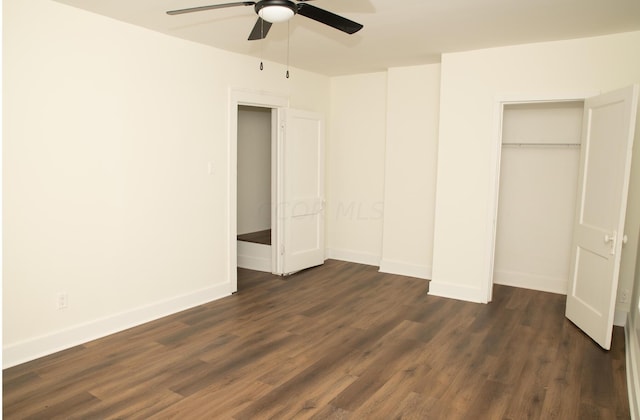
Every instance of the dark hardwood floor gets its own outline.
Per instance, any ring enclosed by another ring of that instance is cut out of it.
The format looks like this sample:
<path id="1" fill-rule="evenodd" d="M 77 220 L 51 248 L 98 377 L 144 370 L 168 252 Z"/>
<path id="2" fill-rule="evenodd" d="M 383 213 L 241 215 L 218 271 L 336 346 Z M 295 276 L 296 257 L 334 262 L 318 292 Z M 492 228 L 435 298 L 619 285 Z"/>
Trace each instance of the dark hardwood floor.
<path id="1" fill-rule="evenodd" d="M 630 417 L 626 386 L 623 330 L 615 327 L 612 351 L 603 351 L 563 316 L 564 296 L 496 285 L 493 304 L 483 305 L 427 296 L 428 281 L 379 273 L 375 267 L 329 260 L 325 265 L 284 278 L 240 269 L 238 294 L 3 371 L 3 413 L 5 419 L 103 419 L 107 418 L 158 419 L 288 419 L 292 418 L 341 419 L 626 419 Z"/>
<path id="2" fill-rule="evenodd" d="M 267 245 L 271 245 L 271 229 L 261 231 L 253 232 L 240 235 L 237 236 L 237 240 Z"/>

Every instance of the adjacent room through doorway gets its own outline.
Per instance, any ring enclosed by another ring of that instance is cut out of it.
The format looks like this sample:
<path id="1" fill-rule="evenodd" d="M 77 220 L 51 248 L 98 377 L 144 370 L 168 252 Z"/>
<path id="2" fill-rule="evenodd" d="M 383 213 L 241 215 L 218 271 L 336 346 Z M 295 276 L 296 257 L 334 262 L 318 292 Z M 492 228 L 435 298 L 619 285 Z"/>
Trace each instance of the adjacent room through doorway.
<path id="1" fill-rule="evenodd" d="M 272 271 L 272 256 L 271 252 L 272 236 L 272 108 L 238 105 L 237 160 L 237 229 L 238 251 L 238 267 L 270 272 Z"/>

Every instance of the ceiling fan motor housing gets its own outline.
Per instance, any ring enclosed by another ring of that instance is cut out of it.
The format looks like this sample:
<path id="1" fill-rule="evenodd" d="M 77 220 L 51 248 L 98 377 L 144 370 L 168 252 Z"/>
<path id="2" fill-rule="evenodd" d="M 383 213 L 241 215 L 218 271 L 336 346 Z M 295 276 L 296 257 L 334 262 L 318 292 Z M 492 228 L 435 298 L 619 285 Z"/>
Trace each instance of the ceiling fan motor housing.
<path id="1" fill-rule="evenodd" d="M 254 7 L 256 13 L 263 19 L 269 22 L 274 23 L 282 22 L 288 20 L 296 14 L 298 10 L 297 4 L 290 0 L 261 0 L 256 3 Z"/>
<path id="2" fill-rule="evenodd" d="M 259 17 L 256 22 L 247 40 L 253 40 L 264 39 L 273 23 L 278 23 L 287 21 L 292 18 L 297 14 L 339 30 L 348 34 L 353 34 L 363 28 L 363 25 L 323 9 L 311 5 L 306 2 L 309 0 L 297 0 L 301 3 L 297 3 L 292 0 L 263 0 L 255 1 L 248 0 L 235 2 L 194 7 L 167 11 L 166 13 L 170 15 L 178 15 L 186 13 L 197 12 L 233 7 L 244 6 L 254 6 L 254 10 Z"/>

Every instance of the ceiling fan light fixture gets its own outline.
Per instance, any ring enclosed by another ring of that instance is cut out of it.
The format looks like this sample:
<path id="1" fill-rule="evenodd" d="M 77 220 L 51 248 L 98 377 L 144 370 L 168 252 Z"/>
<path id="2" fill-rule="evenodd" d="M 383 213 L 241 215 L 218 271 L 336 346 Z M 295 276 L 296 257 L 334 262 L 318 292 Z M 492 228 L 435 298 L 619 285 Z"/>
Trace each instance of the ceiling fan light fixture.
<path id="1" fill-rule="evenodd" d="M 278 23 L 287 21 L 295 15 L 297 9 L 294 3 L 290 1 L 267 1 L 257 3 L 256 6 L 258 15 L 264 20 L 271 23 Z M 258 9 L 258 5 L 262 6 Z"/>

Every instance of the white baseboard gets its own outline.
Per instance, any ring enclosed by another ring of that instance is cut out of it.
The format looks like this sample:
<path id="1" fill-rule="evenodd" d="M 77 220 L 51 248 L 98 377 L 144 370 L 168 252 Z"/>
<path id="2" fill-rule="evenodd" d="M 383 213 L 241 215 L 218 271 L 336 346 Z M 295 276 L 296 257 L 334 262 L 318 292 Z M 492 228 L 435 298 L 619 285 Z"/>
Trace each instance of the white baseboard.
<path id="1" fill-rule="evenodd" d="M 614 316 L 614 320 L 613 322 L 615 326 L 624 327 L 626 327 L 627 318 L 629 313 L 626 311 L 615 309 Z"/>
<path id="2" fill-rule="evenodd" d="M 383 259 L 380 263 L 380 272 L 400 275 L 424 279 L 430 279 L 432 271 L 431 266 L 414 264 L 391 260 Z"/>
<path id="3" fill-rule="evenodd" d="M 163 317 L 230 295 L 230 283 L 222 283 L 184 295 L 136 308 L 128 311 L 91 321 L 49 334 L 8 345 L 3 347 L 3 369 L 36 359 L 57 352 Z"/>
<path id="4" fill-rule="evenodd" d="M 567 295 L 568 281 L 567 279 L 538 275 L 530 273 L 502 270 L 496 270 L 494 272 L 494 284 L 498 284 L 535 290 Z"/>
<path id="5" fill-rule="evenodd" d="M 486 303 L 482 295 L 481 289 L 449 283 L 432 281 L 429 284 L 429 295 L 455 299 L 460 300 L 478 303 Z"/>
<path id="6" fill-rule="evenodd" d="M 630 312 L 627 318 L 625 329 L 625 348 L 626 370 L 628 395 L 631 419 L 634 420 L 640 420 L 640 386 L 639 367 L 640 348 L 638 340 L 637 330 L 632 320 Z"/>
<path id="7" fill-rule="evenodd" d="M 374 266 L 380 266 L 380 256 L 366 253 L 362 253 L 353 251 L 345 250 L 333 249 L 327 248 L 325 251 L 325 255 L 326 259 L 333 259 L 350 262 L 369 265 Z"/>
<path id="8" fill-rule="evenodd" d="M 272 261 L 271 246 L 262 244 L 253 243 L 242 241 L 237 241 L 237 267 L 271 273 L 272 271 Z"/>

